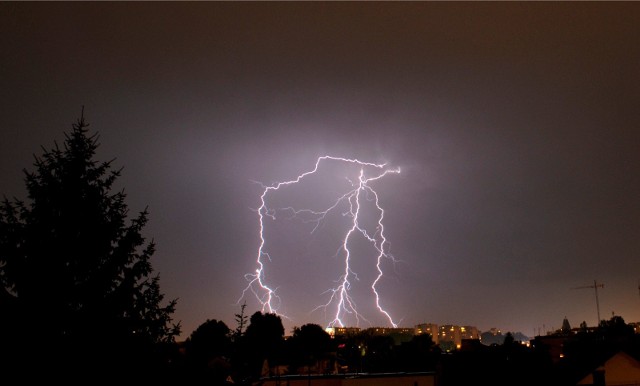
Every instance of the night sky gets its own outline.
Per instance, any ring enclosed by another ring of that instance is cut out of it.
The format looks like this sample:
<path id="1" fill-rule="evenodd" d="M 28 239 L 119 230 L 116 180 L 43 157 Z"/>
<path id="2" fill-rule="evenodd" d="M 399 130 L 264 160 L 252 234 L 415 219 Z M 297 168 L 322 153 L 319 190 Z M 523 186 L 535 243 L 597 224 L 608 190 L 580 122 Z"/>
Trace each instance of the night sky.
<path id="1" fill-rule="evenodd" d="M 139 2 L 1 2 L 0 7 L 0 194 L 25 198 L 23 167 L 33 171 L 33 155 L 60 142 L 82 110 L 92 130 L 100 135 L 97 159 L 124 168 L 117 188 L 124 188 L 132 216 L 148 206 L 150 217 L 143 234 L 158 245 L 152 263 L 166 299 L 179 298 L 174 318 L 182 323 L 182 340 L 207 319 L 223 320 L 232 330 L 244 299 L 249 314 L 262 309 L 253 295 L 240 299 L 248 283 L 244 274 L 255 272 L 260 241 L 258 211 L 263 189 L 313 169 L 318 157 L 326 155 L 384 164 L 402 171 L 371 183 L 384 210 L 384 231 L 395 266 L 385 259 L 385 276 L 379 287 L 382 304 L 400 326 L 411 327 L 419 323 L 474 325 L 484 332 L 492 327 L 531 335 L 560 327 L 565 316 L 574 328 L 584 321 L 593 327 L 597 318 L 594 289 L 572 289 L 603 282 L 598 292 L 601 319 L 619 315 L 627 322 L 640 322 L 640 2 L 577 2 L 347 2 Z M 272 262 L 265 278 L 277 291 L 286 332 L 305 323 L 329 324 L 333 317 L 313 308 L 328 300 L 325 290 L 336 284 L 343 262 L 337 254 L 347 216 L 343 207 L 314 231 L 303 218 L 264 219 L 266 243 Z M 270 206 L 322 210 L 359 176 L 353 164 L 325 162 L 314 177 L 269 201 Z M 363 286 L 375 276 L 375 254 L 368 242 L 353 238 L 354 299 L 369 323 L 361 320 L 360 327 L 389 325 L 372 307 L 371 293 Z"/>

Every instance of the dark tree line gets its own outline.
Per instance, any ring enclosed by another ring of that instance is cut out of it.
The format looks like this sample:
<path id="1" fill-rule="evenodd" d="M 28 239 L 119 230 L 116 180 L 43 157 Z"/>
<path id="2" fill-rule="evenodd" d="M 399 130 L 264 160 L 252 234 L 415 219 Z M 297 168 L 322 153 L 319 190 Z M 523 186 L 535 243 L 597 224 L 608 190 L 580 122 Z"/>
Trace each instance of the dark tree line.
<path id="1" fill-rule="evenodd" d="M 440 351 L 429 335 L 416 336 L 405 342 L 396 342 L 392 336 L 376 334 L 369 330 L 363 330 L 354 334 L 332 337 L 319 325 L 311 323 L 293 329 L 290 336 L 285 339 L 281 318 L 276 314 L 256 312 L 250 317 L 248 327 L 242 330 L 244 306 L 241 313 L 237 315 L 238 328 L 232 330 L 219 320 L 208 320 L 197 328 L 186 341 L 183 368 L 195 384 L 224 384 L 229 378 L 236 384 L 251 384 L 266 376 L 272 376 L 342 373 L 401 372 L 435 371 Z"/>
<path id="2" fill-rule="evenodd" d="M 183 379 L 192 384 L 202 384 L 215 385 L 224 384 L 231 380 L 237 384 L 249 384 L 263 376 L 264 367 L 281 362 L 284 342 L 284 328 L 280 317 L 276 314 L 255 312 L 251 317 L 245 330 L 244 304 L 238 319 L 238 328 L 232 331 L 224 322 L 214 319 L 209 319 L 199 326 L 184 342 L 184 352 L 176 368 L 176 372 L 183 375 Z"/>
<path id="3" fill-rule="evenodd" d="M 498 385 L 544 385 L 564 386 L 573 385 L 615 352 L 622 350 L 640 359 L 640 339 L 620 316 L 601 322 L 596 330 L 566 333 L 561 330 L 547 337 L 561 337 L 564 359 L 560 361 L 553 357 L 553 351 L 540 342 L 530 346 L 516 340 L 511 332 L 507 332 L 501 344 L 486 345 L 477 340 L 469 340 L 461 348 L 448 352 L 443 351 L 428 334 L 414 336 L 408 340 L 396 341 L 393 335 L 378 335 L 370 329 L 331 338 L 320 325 L 308 324 L 294 328 L 290 336 L 284 340 L 281 321 L 277 315 L 257 312 L 251 316 L 250 323 L 244 333 L 231 330 L 219 321 L 207 321 L 196 330 L 187 341 L 187 358 L 189 358 L 189 347 L 196 347 L 196 339 L 218 347 L 209 347 L 207 360 L 192 361 L 199 364 L 199 373 L 194 366 L 186 373 L 207 375 L 202 384 L 223 384 L 228 376 L 237 384 L 256 384 L 262 376 L 302 375 L 342 372 L 357 373 L 434 372 L 439 386 L 455 386 L 476 383 Z M 214 337 L 204 338 L 199 332 L 206 328 Z"/>

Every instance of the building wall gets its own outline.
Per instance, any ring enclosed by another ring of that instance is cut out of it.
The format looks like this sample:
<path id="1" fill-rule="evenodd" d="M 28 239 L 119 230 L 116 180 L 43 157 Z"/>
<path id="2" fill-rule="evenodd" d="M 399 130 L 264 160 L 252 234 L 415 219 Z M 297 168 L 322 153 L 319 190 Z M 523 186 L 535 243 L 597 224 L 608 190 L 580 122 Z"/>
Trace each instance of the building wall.
<path id="1" fill-rule="evenodd" d="M 619 352 L 609 359 L 605 363 L 599 370 L 603 372 L 604 376 L 605 385 L 640 385 L 640 362 L 623 352 Z M 595 383 L 593 373 L 585 377 L 585 378 L 578 382 L 578 385 L 591 385 Z"/>

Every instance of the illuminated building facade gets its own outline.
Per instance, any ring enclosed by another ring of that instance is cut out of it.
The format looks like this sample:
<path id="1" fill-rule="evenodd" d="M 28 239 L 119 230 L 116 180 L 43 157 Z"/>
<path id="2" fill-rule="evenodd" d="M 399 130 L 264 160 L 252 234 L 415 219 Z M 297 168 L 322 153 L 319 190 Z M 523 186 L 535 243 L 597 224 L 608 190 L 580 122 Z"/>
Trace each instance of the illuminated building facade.
<path id="1" fill-rule="evenodd" d="M 473 339 L 480 340 L 480 335 L 476 327 L 470 326 L 444 325 L 439 327 L 438 339 L 438 343 L 445 351 L 452 351 L 460 348 L 463 339 Z"/>
<path id="2" fill-rule="evenodd" d="M 438 344 L 438 340 L 439 334 L 438 326 L 437 324 L 427 323 L 422 323 L 424 324 L 419 324 L 415 326 L 414 330 L 414 334 L 416 335 L 420 335 L 427 334 L 431 335 L 432 339 L 435 344 Z"/>

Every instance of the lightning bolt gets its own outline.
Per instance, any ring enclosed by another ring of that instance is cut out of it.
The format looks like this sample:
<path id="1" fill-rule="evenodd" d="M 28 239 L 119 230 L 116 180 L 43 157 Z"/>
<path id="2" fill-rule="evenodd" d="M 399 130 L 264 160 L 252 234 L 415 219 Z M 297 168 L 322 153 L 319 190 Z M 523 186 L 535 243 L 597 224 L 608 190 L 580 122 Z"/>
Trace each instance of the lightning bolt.
<path id="1" fill-rule="evenodd" d="M 344 267 L 340 276 L 336 282 L 336 286 L 327 290 L 328 300 L 313 310 L 324 309 L 326 314 L 331 308 L 332 318 L 328 327 L 345 326 L 343 319 L 348 315 L 354 318 L 359 326 L 360 320 L 369 321 L 358 312 L 356 304 L 350 292 L 352 280 L 359 280 L 357 274 L 351 267 L 352 254 L 349 244 L 354 237 L 360 235 L 373 246 L 376 254 L 376 267 L 377 275 L 370 287 L 375 299 L 376 308 L 388 321 L 393 327 L 397 326 L 390 314 L 381 306 L 381 299 L 377 286 L 383 276 L 382 263 L 386 258 L 394 263 L 398 261 L 388 252 L 389 244 L 385 235 L 383 222 L 385 213 L 380 204 L 378 194 L 370 184 L 390 174 L 400 174 L 400 168 L 390 169 L 384 164 L 379 164 L 341 157 L 321 156 L 316 161 L 314 168 L 299 175 L 294 179 L 267 186 L 260 184 L 263 189 L 260 198 L 260 205 L 257 211 L 259 219 L 259 245 L 256 258 L 257 268 L 253 273 L 244 274 L 248 282 L 238 302 L 244 298 L 248 292 L 252 293 L 261 304 L 263 312 L 275 313 L 284 317 L 288 317 L 278 312 L 281 302 L 275 288 L 268 284 L 265 275 L 265 267 L 272 258 L 266 250 L 265 227 L 265 220 L 269 218 L 275 221 L 278 211 L 289 213 L 288 218 L 302 218 L 304 222 L 316 223 L 311 232 L 315 232 L 328 214 L 337 210 L 340 204 L 346 204 L 347 212 L 341 214 L 349 220 L 349 227 L 335 255 L 343 259 Z M 300 183 L 304 178 L 317 172 L 323 162 L 333 161 L 359 166 L 359 174 L 356 181 L 350 181 L 350 189 L 338 196 L 329 207 L 323 210 L 297 209 L 291 206 L 277 209 L 270 208 L 267 203 L 269 195 L 288 186 Z M 361 222 L 362 200 L 373 203 L 377 214 L 375 230 L 370 233 Z"/>

